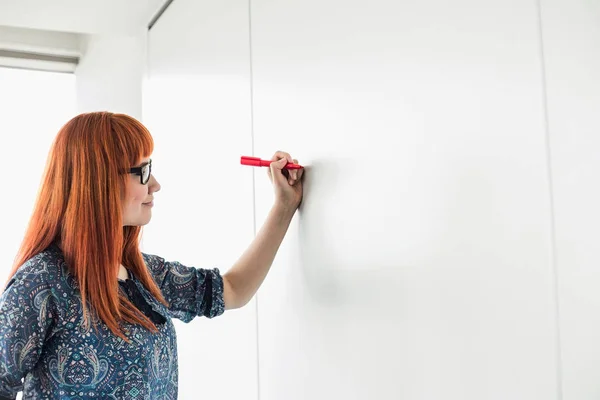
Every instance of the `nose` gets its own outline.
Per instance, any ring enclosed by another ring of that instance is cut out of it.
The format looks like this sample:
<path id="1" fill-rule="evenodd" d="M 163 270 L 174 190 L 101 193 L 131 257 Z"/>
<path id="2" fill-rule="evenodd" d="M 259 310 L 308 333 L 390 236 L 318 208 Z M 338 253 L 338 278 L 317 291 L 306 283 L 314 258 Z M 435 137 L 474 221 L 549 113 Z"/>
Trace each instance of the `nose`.
<path id="1" fill-rule="evenodd" d="M 151 174 L 151 177 L 149 183 L 149 192 L 151 193 L 160 191 L 161 187 L 160 183 L 157 181 L 153 174 Z"/>

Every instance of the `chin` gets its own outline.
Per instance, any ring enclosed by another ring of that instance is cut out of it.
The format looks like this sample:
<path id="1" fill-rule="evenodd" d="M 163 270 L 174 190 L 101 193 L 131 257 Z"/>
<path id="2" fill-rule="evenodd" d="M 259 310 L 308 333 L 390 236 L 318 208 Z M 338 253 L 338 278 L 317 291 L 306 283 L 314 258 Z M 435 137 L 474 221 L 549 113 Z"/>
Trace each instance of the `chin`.
<path id="1" fill-rule="evenodd" d="M 124 226 L 143 226 L 147 225 L 150 221 L 151 220 L 150 218 L 146 220 L 143 220 L 131 222 L 124 224 Z"/>

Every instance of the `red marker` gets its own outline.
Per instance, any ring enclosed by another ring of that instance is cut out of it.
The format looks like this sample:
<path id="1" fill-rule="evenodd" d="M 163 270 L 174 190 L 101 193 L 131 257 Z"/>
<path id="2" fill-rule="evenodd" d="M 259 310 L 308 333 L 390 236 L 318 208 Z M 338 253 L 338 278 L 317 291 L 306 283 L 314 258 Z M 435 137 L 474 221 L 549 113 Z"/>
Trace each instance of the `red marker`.
<path id="1" fill-rule="evenodd" d="M 261 159 L 256 157 L 242 156 L 241 159 L 241 164 L 246 165 L 260 167 L 269 167 L 271 163 L 277 161 L 270 161 Z M 288 162 L 284 168 L 289 169 L 300 169 L 305 168 L 298 164 L 290 163 Z"/>

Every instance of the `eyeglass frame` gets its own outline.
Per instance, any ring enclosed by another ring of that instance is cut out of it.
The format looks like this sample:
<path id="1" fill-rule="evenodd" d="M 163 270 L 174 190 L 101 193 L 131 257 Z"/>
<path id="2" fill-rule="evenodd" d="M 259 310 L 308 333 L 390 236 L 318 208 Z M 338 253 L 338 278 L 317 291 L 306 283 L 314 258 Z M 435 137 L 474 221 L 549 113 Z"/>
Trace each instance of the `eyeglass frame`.
<path id="1" fill-rule="evenodd" d="M 152 164 L 152 160 L 150 159 L 149 161 L 137 167 L 130 168 L 129 173 L 134 173 L 140 176 L 140 182 L 142 185 L 146 185 L 149 181 L 152 173 L 151 168 Z M 143 176 L 143 169 L 146 168 L 147 166 L 149 170 L 148 173 L 148 177 L 146 181 L 144 183 Z"/>

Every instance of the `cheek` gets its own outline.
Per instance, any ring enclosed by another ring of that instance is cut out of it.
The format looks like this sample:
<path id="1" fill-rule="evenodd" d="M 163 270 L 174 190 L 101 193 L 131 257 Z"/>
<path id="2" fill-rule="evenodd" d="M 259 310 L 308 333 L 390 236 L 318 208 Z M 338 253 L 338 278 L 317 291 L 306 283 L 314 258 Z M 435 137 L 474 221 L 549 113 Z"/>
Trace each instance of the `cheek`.
<path id="1" fill-rule="evenodd" d="M 146 188 L 145 186 L 141 186 L 141 188 L 137 189 L 132 195 L 132 201 L 137 202 L 135 203 L 140 203 L 144 202 L 147 197 L 147 193 Z"/>
<path id="2" fill-rule="evenodd" d="M 143 203 L 147 197 L 147 186 L 137 185 L 132 185 L 127 189 L 126 198 L 126 203 L 133 205 Z"/>

